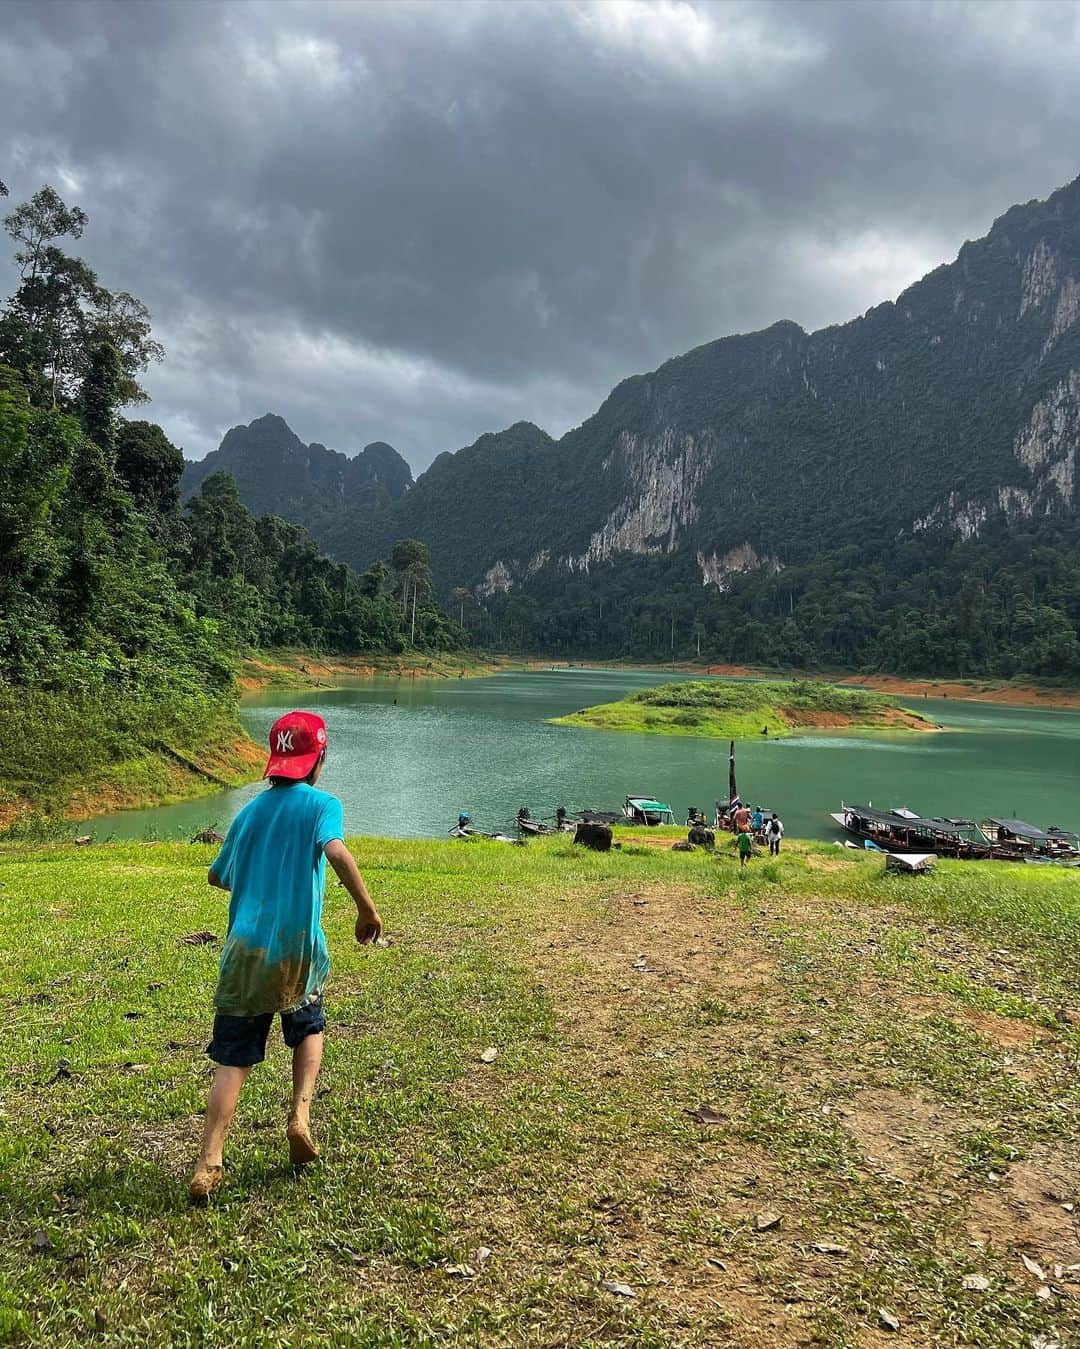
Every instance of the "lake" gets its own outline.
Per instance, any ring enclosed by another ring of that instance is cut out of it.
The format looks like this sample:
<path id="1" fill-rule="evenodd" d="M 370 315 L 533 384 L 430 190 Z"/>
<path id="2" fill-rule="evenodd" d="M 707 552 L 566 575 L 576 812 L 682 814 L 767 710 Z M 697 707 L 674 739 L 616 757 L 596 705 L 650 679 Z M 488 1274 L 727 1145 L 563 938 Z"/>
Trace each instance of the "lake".
<path id="1" fill-rule="evenodd" d="M 706 809 L 727 792 L 727 742 L 682 737 L 642 736 L 547 725 L 546 719 L 664 682 L 671 676 L 633 671 L 572 669 L 511 672 L 464 680 L 374 679 L 331 690 L 266 691 L 245 700 L 242 716 L 252 735 L 265 744 L 269 727 L 281 712 L 298 706 L 319 712 L 329 724 L 329 755 L 321 785 L 343 798 L 348 832 L 368 835 L 442 836 L 467 809 L 481 829 L 508 829 L 523 803 L 538 817 L 553 815 L 556 807 L 618 809 L 626 795 L 655 795 L 671 804 L 681 822 L 690 803 Z M 904 702 L 948 728 L 944 733 L 820 733 L 779 740 L 741 741 L 737 748 L 738 784 L 743 797 L 779 811 L 792 837 L 839 837 L 827 814 L 845 801 L 887 808 L 903 804 L 924 814 L 957 816 L 1018 815 L 1040 826 L 1080 827 L 1080 711 L 1031 709 L 996 704 L 915 698 Z M 90 821 L 84 830 L 97 838 L 184 837 L 208 825 L 223 829 L 260 783 L 215 796 L 156 809 L 115 814 Z"/>

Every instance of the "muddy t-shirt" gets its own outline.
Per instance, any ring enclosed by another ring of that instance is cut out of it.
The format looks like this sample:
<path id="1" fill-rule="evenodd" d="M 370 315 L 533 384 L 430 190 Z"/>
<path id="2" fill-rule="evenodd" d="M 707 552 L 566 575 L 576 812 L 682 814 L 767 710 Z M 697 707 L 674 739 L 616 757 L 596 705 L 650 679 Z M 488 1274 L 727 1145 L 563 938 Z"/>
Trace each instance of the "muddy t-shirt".
<path id="1" fill-rule="evenodd" d="M 330 841 L 343 838 L 342 805 L 337 798 L 301 782 L 293 786 L 268 788 L 245 806 L 234 819 L 212 871 L 231 892 L 228 927 L 214 999 L 215 1008 L 222 1013 L 246 1016 L 293 1010 L 319 995 L 329 971 L 329 957 L 321 922 L 326 867 L 324 849 Z"/>

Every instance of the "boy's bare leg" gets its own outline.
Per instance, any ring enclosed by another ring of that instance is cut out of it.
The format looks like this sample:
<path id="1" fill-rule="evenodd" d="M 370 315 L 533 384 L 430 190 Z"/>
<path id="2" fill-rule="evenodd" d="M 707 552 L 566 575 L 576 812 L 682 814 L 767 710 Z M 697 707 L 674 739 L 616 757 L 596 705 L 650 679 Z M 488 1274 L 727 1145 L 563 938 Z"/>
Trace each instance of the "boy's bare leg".
<path id="1" fill-rule="evenodd" d="M 304 1165 L 316 1159 L 320 1153 L 312 1138 L 310 1130 L 310 1108 L 322 1059 L 324 1036 L 321 1031 L 305 1037 L 293 1051 L 293 1092 L 287 1131 L 291 1160 L 294 1165 Z"/>
<path id="2" fill-rule="evenodd" d="M 189 1187 L 192 1199 L 204 1199 L 218 1187 L 221 1181 L 224 1138 L 234 1115 L 242 1088 L 250 1072 L 250 1068 L 219 1065 L 216 1069 L 207 1104 L 202 1145 L 199 1159 Z"/>

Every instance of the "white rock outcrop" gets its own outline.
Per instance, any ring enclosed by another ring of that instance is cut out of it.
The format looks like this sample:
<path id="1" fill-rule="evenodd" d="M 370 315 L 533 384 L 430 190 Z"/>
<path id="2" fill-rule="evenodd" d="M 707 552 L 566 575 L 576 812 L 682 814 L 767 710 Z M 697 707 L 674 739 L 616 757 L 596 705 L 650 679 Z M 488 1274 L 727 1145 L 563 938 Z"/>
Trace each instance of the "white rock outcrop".
<path id="1" fill-rule="evenodd" d="M 1058 257 L 1045 241 L 1041 239 L 1023 263 L 1019 317 L 1023 317 L 1029 310 L 1039 307 L 1053 292 L 1057 286 L 1059 277 Z"/>
<path id="2" fill-rule="evenodd" d="M 678 434 L 670 428 L 657 437 L 643 437 L 623 431 L 616 447 L 606 458 L 602 467 L 605 472 L 621 472 L 629 486 L 626 498 L 591 537 L 583 554 L 565 560 L 570 569 L 588 571 L 591 563 L 603 561 L 620 552 L 643 554 L 672 553 L 682 532 L 698 517 L 697 495 L 712 464 L 715 447 L 711 434 Z"/>
<path id="3" fill-rule="evenodd" d="M 729 576 L 736 574 L 764 570 L 775 576 L 782 568 L 781 562 L 773 556 L 760 556 L 749 541 L 730 549 L 722 555 L 715 552 L 708 555 L 699 550 L 696 555 L 698 564 L 702 571 L 702 585 L 715 585 L 721 591 L 726 590 Z"/>
<path id="4" fill-rule="evenodd" d="M 1051 489 L 1063 504 L 1070 505 L 1074 497 L 1077 449 L 1080 442 L 1080 371 L 1073 370 L 1043 399 L 1036 403 L 1027 424 L 1016 437 L 1013 448 L 1014 454 L 1032 473 L 1038 486 Z"/>
<path id="5" fill-rule="evenodd" d="M 477 588 L 477 594 L 481 597 L 489 597 L 498 592 L 506 592 L 512 587 L 513 579 L 510 569 L 504 561 L 498 560 L 488 569 Z"/>

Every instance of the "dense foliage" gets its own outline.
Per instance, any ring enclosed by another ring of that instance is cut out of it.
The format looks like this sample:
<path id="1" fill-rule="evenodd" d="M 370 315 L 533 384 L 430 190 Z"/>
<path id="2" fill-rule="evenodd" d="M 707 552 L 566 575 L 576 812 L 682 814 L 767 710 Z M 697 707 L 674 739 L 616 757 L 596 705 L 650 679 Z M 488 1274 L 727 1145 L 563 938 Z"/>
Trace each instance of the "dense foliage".
<path id="1" fill-rule="evenodd" d="M 304 528 L 270 515 L 256 520 L 241 501 L 234 478 L 223 472 L 206 478 L 171 532 L 170 553 L 185 588 L 194 596 L 198 612 L 218 618 L 241 647 L 296 646 L 327 652 L 352 653 L 377 650 L 403 651 L 409 644 L 431 651 L 456 649 L 465 636 L 434 603 L 425 546 L 413 540 L 401 540 L 395 549 L 393 570 L 378 562 L 361 575 L 321 554 Z"/>
<path id="2" fill-rule="evenodd" d="M 800 669 L 828 668 L 1010 677 L 1023 673 L 1049 678 L 1080 678 L 1080 529 L 1074 517 L 1031 522 L 994 521 L 979 537 L 960 542 L 945 534 L 881 542 L 859 539 L 774 575 L 759 571 L 729 577 L 725 591 L 703 586 L 693 558 L 623 558 L 592 570 L 588 577 L 540 577 L 524 587 L 490 597 L 471 611 L 477 640 L 489 646 L 537 650 L 563 656 L 631 656 L 654 661 L 689 658 Z"/>
<path id="3" fill-rule="evenodd" d="M 123 746 L 188 748 L 232 715 L 236 651 L 268 645 L 292 645 L 341 652 L 404 648 L 410 641 L 427 650 L 453 648 L 464 635 L 435 605 L 424 545 L 405 540 L 400 575 L 381 564 L 360 575 L 322 556 L 304 529 L 277 518 L 254 519 L 228 475 L 212 475 L 183 511 L 180 506 L 181 454 L 155 424 L 120 417 L 123 406 L 145 400 L 135 376 L 163 352 L 150 337 L 148 312 L 132 295 L 108 292 L 81 260 L 64 254 L 56 240 L 81 235 L 87 218 L 46 187 L 4 218 L 20 271 L 19 289 L 0 312 L 0 705 L 17 732 L 0 758 L 0 775 L 17 790 L 65 770 L 115 762 Z"/>

